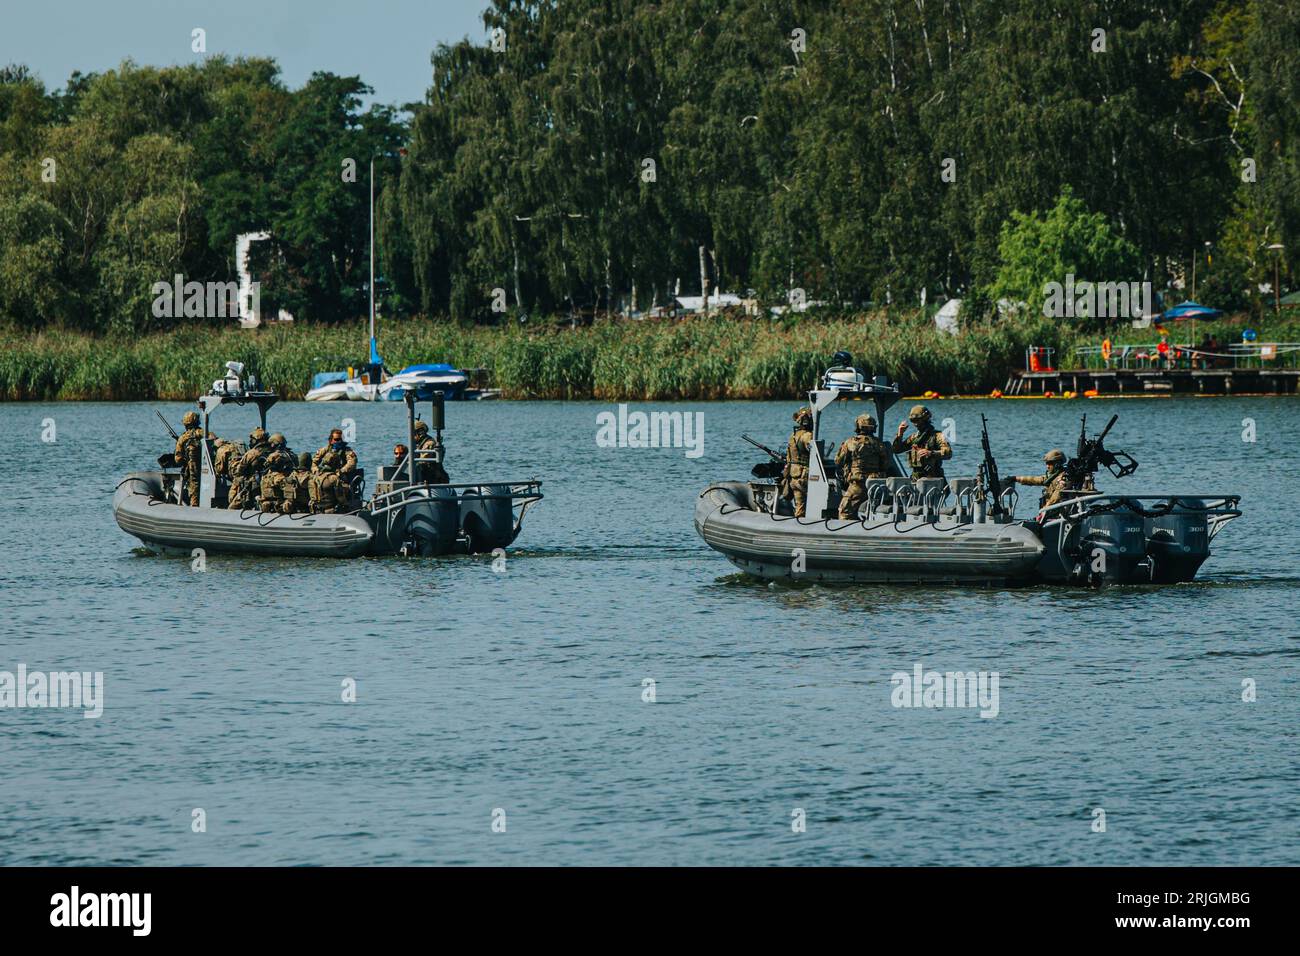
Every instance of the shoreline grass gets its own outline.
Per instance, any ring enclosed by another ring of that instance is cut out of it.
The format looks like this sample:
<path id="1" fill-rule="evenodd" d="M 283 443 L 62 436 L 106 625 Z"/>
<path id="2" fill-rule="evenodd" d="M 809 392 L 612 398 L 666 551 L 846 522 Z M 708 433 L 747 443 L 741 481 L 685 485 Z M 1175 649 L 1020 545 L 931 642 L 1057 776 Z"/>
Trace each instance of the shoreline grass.
<path id="1" fill-rule="evenodd" d="M 1023 367 L 1024 350 L 1031 345 L 1052 346 L 1059 356 L 1072 356 L 1075 345 L 1099 343 L 1104 334 L 1037 317 L 975 324 L 955 336 L 940 332 L 919 313 L 865 314 L 834 319 L 713 317 L 639 322 L 609 322 L 575 329 L 535 325 L 467 326 L 427 319 L 396 320 L 381 328 L 381 351 L 390 369 L 418 362 L 446 361 L 465 368 L 487 368 L 506 399 L 689 400 L 799 398 L 838 349 L 849 350 L 859 367 L 901 384 L 904 393 L 983 394 L 1002 387 L 1011 369 Z M 192 400 L 222 374 L 225 361 L 238 360 L 289 399 L 301 398 L 309 386 L 311 371 L 340 367 L 328 358 L 361 360 L 367 349 L 358 327 L 300 325 L 253 330 L 192 326 L 137 339 L 98 338 L 85 333 L 48 330 L 36 334 L 0 329 L 0 401 L 101 400 Z M 1199 324 L 1196 335 L 1214 332 L 1222 341 L 1240 338 L 1240 321 Z M 1116 344 L 1155 342 L 1157 331 L 1123 328 L 1109 333 Z M 1288 320 L 1263 326 L 1274 340 L 1300 341 L 1300 322 Z M 1179 327 L 1172 337 L 1185 341 L 1191 330 Z"/>

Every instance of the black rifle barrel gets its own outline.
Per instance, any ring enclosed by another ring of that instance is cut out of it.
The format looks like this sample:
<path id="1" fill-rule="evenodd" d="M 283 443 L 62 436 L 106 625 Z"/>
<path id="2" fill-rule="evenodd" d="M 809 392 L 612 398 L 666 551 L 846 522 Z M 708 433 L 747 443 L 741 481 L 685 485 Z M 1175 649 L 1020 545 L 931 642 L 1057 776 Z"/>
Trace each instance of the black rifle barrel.
<path id="1" fill-rule="evenodd" d="M 155 413 L 164 426 L 175 441 L 179 441 L 179 436 L 175 431 L 161 412 L 155 410 Z"/>
<path id="2" fill-rule="evenodd" d="M 742 439 L 768 454 L 773 460 L 777 461 L 784 462 L 785 456 L 777 454 L 776 452 L 747 435 L 742 434 Z"/>

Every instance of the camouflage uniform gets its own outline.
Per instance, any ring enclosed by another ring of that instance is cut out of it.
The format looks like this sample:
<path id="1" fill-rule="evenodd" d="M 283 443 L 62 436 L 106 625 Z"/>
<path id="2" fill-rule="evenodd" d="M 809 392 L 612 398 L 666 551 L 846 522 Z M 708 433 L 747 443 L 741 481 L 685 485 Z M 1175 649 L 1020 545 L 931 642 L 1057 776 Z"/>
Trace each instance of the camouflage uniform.
<path id="1" fill-rule="evenodd" d="M 199 416 L 191 410 L 185 414 L 182 420 L 185 430 L 177 440 L 174 458 L 182 473 L 181 478 L 185 493 L 183 504 L 195 505 L 198 500 L 201 457 L 203 434 L 199 426 Z"/>
<path id="2" fill-rule="evenodd" d="M 298 455 L 296 467 L 289 477 L 286 483 L 286 493 L 292 488 L 292 513 L 310 513 L 311 507 L 309 488 L 309 481 L 312 473 L 311 466 L 311 453 L 303 452 Z"/>
<path id="3" fill-rule="evenodd" d="M 874 435 L 876 423 L 873 417 L 865 414 L 858 417 L 855 422 L 856 434 L 842 443 L 836 459 L 841 478 L 846 484 L 839 511 L 839 518 L 856 519 L 859 507 L 867 500 L 865 479 L 886 477 L 888 472 L 889 448 Z"/>
<path id="4" fill-rule="evenodd" d="M 910 410 L 909 419 L 917 430 L 904 439 L 900 433 L 892 442 L 892 451 L 896 453 L 907 452 L 912 479 L 925 478 L 946 478 L 941 462 L 952 457 L 951 446 L 941 433 L 934 429 L 928 408 L 919 405 Z M 931 452 L 923 457 L 919 455 L 921 451 Z"/>
<path id="5" fill-rule="evenodd" d="M 283 434 L 275 433 L 269 439 L 270 450 L 264 458 L 264 470 L 260 485 L 261 497 L 260 510 L 265 513 L 277 512 L 287 514 L 291 513 L 295 494 L 293 488 L 287 488 L 296 460 L 288 449 Z"/>
<path id="6" fill-rule="evenodd" d="M 344 442 L 340 441 L 337 448 L 329 444 L 317 450 L 312 459 L 313 472 L 309 484 L 310 496 L 315 512 L 333 513 L 349 504 L 349 480 L 357 466 L 357 454 Z"/>
<path id="7" fill-rule="evenodd" d="M 440 448 L 440 443 L 428 434 L 428 425 L 422 421 L 416 421 L 414 428 L 415 449 L 417 453 L 422 453 L 428 457 L 417 457 L 417 477 L 421 482 L 431 484 L 445 484 L 449 482 L 449 476 L 441 462 L 432 459 L 432 454 Z"/>
<path id="8" fill-rule="evenodd" d="M 1066 457 L 1060 449 L 1053 449 L 1044 456 L 1044 461 L 1047 465 L 1047 472 L 1041 476 L 1014 476 L 1009 483 L 1043 487 L 1039 508 L 1041 511 L 1062 500 L 1064 493 L 1069 487 L 1067 476 L 1064 468 Z"/>
<path id="9" fill-rule="evenodd" d="M 785 497 L 793 499 L 795 516 L 804 517 L 806 513 L 806 495 L 808 483 L 810 452 L 812 440 L 812 414 L 809 408 L 803 407 L 793 415 L 796 427 L 788 442 L 785 470 L 783 476 L 786 486 Z"/>
<path id="10" fill-rule="evenodd" d="M 231 472 L 234 477 L 230 487 L 228 509 L 241 509 L 253 506 L 255 497 L 260 489 L 260 479 L 265 457 L 271 450 L 265 430 L 259 426 L 249 435 L 249 448 L 231 467 Z"/>

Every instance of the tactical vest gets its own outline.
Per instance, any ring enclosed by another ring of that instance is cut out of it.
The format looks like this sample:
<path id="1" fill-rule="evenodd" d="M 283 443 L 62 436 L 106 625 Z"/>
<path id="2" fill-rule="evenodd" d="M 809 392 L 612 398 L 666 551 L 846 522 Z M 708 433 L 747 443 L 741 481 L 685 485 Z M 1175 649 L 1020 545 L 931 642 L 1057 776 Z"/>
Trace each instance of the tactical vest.
<path id="1" fill-rule="evenodd" d="M 807 468 L 810 461 L 811 430 L 802 428 L 794 432 L 789 440 L 787 452 L 787 462 L 792 465 L 797 465 Z M 807 435 L 808 439 L 807 443 L 799 441 L 802 435 Z"/>
<path id="2" fill-rule="evenodd" d="M 267 470 L 281 474 L 288 474 L 293 471 L 296 465 L 296 457 L 286 450 L 282 449 L 274 449 L 265 459 L 265 466 Z"/>
<path id="3" fill-rule="evenodd" d="M 940 477 L 943 473 L 942 459 L 935 455 L 931 455 L 922 460 L 916 456 L 919 450 L 938 451 L 938 441 L 939 433 L 932 428 L 925 433 L 913 435 L 909 440 L 908 461 L 913 471 L 928 477 Z"/>
<path id="4" fill-rule="evenodd" d="M 229 478 L 235 477 L 235 467 L 244 454 L 243 447 L 233 442 L 228 442 L 218 449 L 214 461 L 214 469 L 218 475 Z"/>
<path id="5" fill-rule="evenodd" d="M 887 472 L 887 461 L 885 445 L 873 436 L 857 435 L 850 439 L 849 448 L 849 457 L 848 481 L 862 482 L 870 476 L 884 476 Z"/>
<path id="6" fill-rule="evenodd" d="M 336 472 L 341 472 L 349 465 L 349 459 L 354 459 L 351 449 L 346 444 L 341 451 L 336 451 L 328 445 L 318 450 L 313 460 L 314 469 L 327 473 Z"/>
<path id="7" fill-rule="evenodd" d="M 185 431 L 178 439 L 175 457 L 177 462 L 183 469 L 197 471 L 200 458 L 200 443 L 202 436 L 202 431 L 196 427 Z"/>

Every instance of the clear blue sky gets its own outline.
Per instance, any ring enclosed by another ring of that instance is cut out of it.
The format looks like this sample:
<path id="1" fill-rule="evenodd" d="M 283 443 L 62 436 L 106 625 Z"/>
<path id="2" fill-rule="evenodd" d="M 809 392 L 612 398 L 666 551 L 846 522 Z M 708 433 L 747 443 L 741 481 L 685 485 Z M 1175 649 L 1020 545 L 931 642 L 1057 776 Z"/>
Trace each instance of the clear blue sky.
<path id="1" fill-rule="evenodd" d="M 268 56 L 277 59 L 287 85 L 299 87 L 313 71 L 322 70 L 344 75 L 358 75 L 375 89 L 375 101 L 398 104 L 423 99 L 431 78 L 429 56 L 439 42 L 454 42 L 468 36 L 479 42 L 487 37 L 480 16 L 486 4 L 478 0 L 175 0 L 0 0 L 0 64 L 25 63 L 52 89 L 62 88 L 72 71 L 102 72 L 128 57 L 145 66 L 193 63 L 200 56 L 191 52 L 191 32 L 196 26 L 206 29 L 208 53 Z"/>

